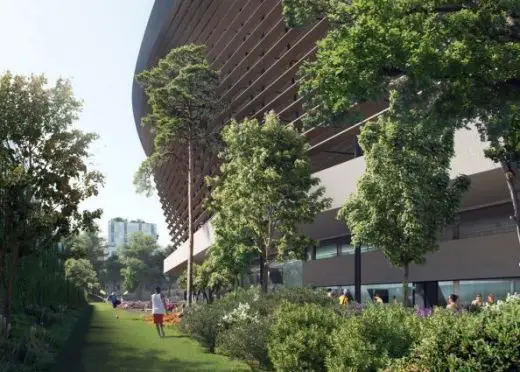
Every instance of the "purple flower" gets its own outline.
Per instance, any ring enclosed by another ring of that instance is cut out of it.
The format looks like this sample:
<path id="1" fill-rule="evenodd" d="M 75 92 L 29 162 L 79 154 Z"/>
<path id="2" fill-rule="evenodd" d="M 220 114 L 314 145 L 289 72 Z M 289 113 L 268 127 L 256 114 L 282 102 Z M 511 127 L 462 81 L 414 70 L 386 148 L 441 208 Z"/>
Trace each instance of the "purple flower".
<path id="1" fill-rule="evenodd" d="M 421 308 L 416 310 L 416 315 L 422 318 L 425 318 L 430 316 L 434 313 L 433 312 L 432 308 Z"/>

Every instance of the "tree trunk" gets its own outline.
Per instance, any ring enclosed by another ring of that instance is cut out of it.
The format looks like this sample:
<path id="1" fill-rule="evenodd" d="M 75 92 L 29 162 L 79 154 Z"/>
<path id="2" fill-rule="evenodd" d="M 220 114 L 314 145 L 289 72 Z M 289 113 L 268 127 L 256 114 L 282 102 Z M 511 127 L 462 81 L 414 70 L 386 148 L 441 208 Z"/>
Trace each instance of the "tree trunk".
<path id="1" fill-rule="evenodd" d="M 260 284 L 260 285 L 263 290 L 264 282 L 264 260 L 263 255 L 260 255 L 259 266 Z"/>
<path id="2" fill-rule="evenodd" d="M 504 172 L 506 181 L 512 203 L 513 209 L 513 214 L 512 218 L 515 222 L 518 242 L 520 243 L 520 214 L 519 216 L 520 211 L 518 197 L 518 192 L 516 186 L 516 177 L 515 170 L 512 169 L 512 166 L 508 166 L 504 161 L 501 165 Z"/>
<path id="3" fill-rule="evenodd" d="M 404 267 L 403 287 L 403 297 L 404 295 L 403 303 L 404 307 L 408 307 L 408 300 L 409 290 L 408 286 L 409 280 L 409 265 L 407 262 Z"/>
<path id="4" fill-rule="evenodd" d="M 7 258 L 10 263 L 8 264 L 7 277 L 7 286 L 5 294 L 4 311 L 4 319 L 7 331 L 9 329 L 11 322 L 13 295 L 14 284 L 16 280 L 16 276 L 19 263 L 18 257 L 19 255 L 19 243 L 12 244 L 12 254 L 11 261 Z"/>
<path id="5" fill-rule="evenodd" d="M 269 281 L 268 274 L 268 265 L 266 257 L 263 255 L 267 254 L 265 253 L 260 255 L 260 281 L 262 292 L 266 294 L 268 291 L 268 285 Z"/>
<path id="6" fill-rule="evenodd" d="M 192 148 L 191 133 L 188 142 L 188 180 L 187 191 L 188 197 L 188 246 L 189 244 L 187 275 L 187 303 L 190 307 L 192 303 L 192 293 L 193 265 L 193 229 L 192 222 L 193 224 L 192 207 L 192 188 L 193 174 L 192 176 L 193 169 Z"/>

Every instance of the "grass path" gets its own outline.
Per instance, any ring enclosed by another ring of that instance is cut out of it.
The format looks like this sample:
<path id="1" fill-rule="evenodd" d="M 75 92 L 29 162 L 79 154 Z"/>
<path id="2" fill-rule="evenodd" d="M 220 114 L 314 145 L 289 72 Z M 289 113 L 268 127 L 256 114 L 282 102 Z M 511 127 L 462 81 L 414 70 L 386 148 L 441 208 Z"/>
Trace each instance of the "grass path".
<path id="1" fill-rule="evenodd" d="M 142 320 L 140 314 L 121 312 L 121 318 L 117 320 L 111 307 L 105 304 L 96 303 L 94 307 L 91 323 L 86 338 L 85 344 L 81 353 L 81 372 L 117 372 L 144 371 L 148 372 L 177 371 L 251 371 L 248 367 L 243 364 L 232 361 L 224 357 L 205 352 L 196 342 L 178 333 L 177 329 L 167 328 L 164 340 L 159 338 L 153 325 L 149 325 Z"/>

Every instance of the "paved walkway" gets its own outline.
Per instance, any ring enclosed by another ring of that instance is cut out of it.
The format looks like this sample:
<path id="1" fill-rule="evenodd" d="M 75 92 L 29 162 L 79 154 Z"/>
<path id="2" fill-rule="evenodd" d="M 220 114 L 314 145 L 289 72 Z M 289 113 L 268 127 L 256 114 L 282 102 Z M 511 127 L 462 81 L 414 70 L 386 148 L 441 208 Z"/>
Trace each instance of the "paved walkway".
<path id="1" fill-rule="evenodd" d="M 154 326 L 144 322 L 139 313 L 131 313 L 121 312 L 120 320 L 116 319 L 112 308 L 105 304 L 95 304 L 91 321 L 84 346 L 81 352 L 81 367 L 78 372 L 118 372 L 143 371 L 147 372 L 158 371 L 250 371 L 249 368 L 240 363 L 231 361 L 224 357 L 205 352 L 199 345 L 189 338 L 178 333 L 175 329 L 166 328 L 166 336 L 163 340 L 158 337 Z"/>

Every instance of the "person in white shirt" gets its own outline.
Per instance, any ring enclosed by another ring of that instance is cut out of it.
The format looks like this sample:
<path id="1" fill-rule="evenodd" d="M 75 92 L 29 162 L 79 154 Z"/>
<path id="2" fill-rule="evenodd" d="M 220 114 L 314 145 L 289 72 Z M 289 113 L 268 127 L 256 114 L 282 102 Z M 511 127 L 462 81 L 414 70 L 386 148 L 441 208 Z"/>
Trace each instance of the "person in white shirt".
<path id="1" fill-rule="evenodd" d="M 166 308 L 165 299 L 161 292 L 160 286 L 156 288 L 156 293 L 151 296 L 152 308 L 152 312 L 154 323 L 156 327 L 158 334 L 161 338 L 165 336 L 163 324 L 163 317 L 166 312 Z"/>

